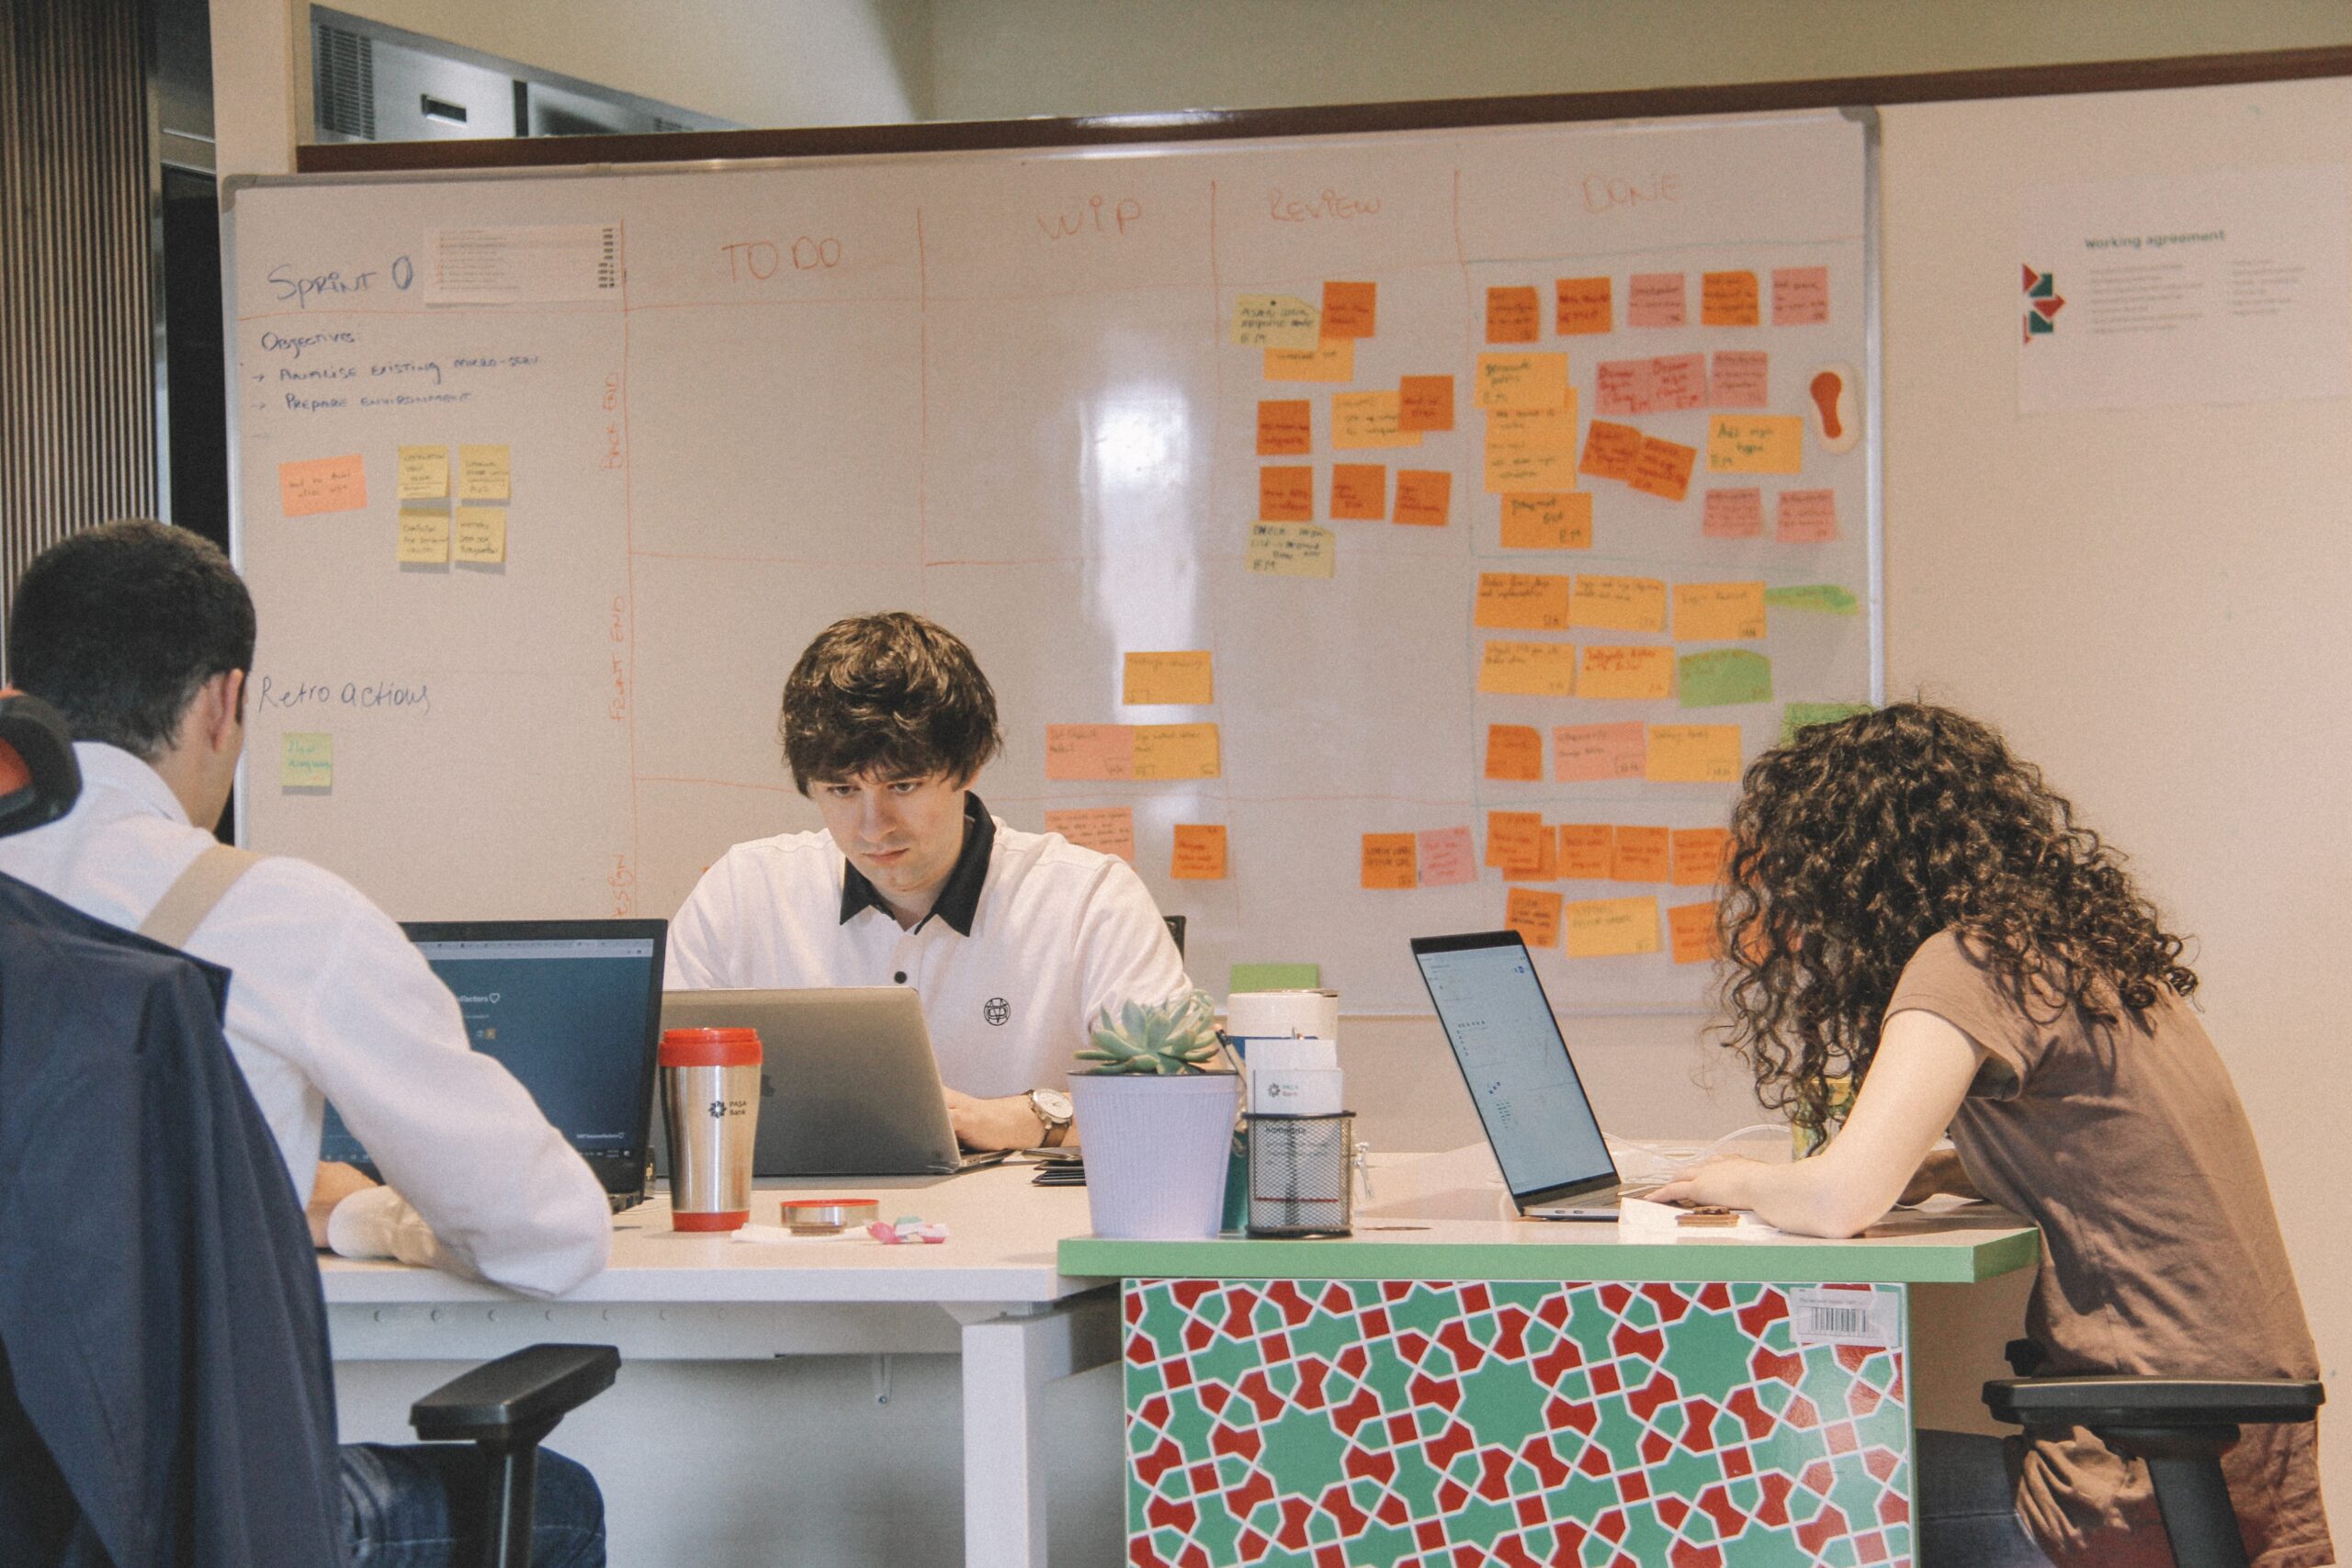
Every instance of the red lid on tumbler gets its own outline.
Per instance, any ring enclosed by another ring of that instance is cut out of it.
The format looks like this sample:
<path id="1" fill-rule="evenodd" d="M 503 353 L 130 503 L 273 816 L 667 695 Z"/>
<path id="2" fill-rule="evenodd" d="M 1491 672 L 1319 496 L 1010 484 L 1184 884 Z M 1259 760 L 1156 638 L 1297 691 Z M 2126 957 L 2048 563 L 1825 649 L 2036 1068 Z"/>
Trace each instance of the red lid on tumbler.
<path id="1" fill-rule="evenodd" d="M 663 1032 L 658 1060 L 662 1067 L 759 1066 L 763 1061 L 762 1044 L 755 1030 L 748 1027 L 673 1029 Z"/>

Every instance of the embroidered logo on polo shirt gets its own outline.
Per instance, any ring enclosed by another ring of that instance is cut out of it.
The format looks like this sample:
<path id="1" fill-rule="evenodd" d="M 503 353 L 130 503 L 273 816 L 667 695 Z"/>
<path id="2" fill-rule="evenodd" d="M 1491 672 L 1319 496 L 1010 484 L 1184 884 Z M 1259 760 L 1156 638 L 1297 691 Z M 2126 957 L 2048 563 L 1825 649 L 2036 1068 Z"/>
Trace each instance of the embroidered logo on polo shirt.
<path id="1" fill-rule="evenodd" d="M 992 1026 L 1002 1026 L 1008 1022 L 1010 1016 L 1009 1003 L 1003 997 L 993 997 L 983 1004 L 983 1015 L 986 1021 Z"/>

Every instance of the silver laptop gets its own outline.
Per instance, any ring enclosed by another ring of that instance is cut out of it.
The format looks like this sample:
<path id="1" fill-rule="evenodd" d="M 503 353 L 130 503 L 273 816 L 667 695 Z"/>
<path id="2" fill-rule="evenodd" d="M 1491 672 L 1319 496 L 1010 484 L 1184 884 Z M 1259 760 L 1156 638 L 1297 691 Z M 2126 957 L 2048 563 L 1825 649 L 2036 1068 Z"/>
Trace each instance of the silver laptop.
<path id="1" fill-rule="evenodd" d="M 951 1173 L 1001 1160 L 1003 1153 L 966 1154 L 958 1149 L 917 993 L 905 987 L 664 991 L 662 1002 L 662 1029 L 745 1026 L 757 1030 L 763 1047 L 762 1089 L 753 1152 L 754 1177 L 894 1176 Z M 656 1139 L 656 1173 L 667 1175 L 666 1134 Z"/>
<path id="2" fill-rule="evenodd" d="M 1413 953 L 1514 1203 L 1524 1218 L 1614 1221 L 1623 1196 L 1645 1196 L 1653 1187 L 1623 1188 L 1532 962 L 1518 932 L 1503 931 L 1412 940 Z"/>

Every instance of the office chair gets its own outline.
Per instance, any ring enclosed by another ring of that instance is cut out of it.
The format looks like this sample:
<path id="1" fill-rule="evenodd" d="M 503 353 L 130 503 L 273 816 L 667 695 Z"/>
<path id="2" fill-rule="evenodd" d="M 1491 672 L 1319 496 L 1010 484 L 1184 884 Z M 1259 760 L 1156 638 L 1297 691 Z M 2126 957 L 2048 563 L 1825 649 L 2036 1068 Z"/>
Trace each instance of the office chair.
<path id="1" fill-rule="evenodd" d="M 1181 960 L 1184 955 L 1187 919 L 1185 915 L 1162 915 Z"/>
<path id="2" fill-rule="evenodd" d="M 2115 1451 L 2142 1458 L 2147 1465 L 2176 1564 L 2180 1568 L 2247 1568 L 2247 1560 L 2220 1459 L 2238 1440 L 2243 1425 L 2311 1422 L 2324 1400 L 2324 1386 L 2317 1382 L 2116 1375 L 2083 1375 L 2042 1378 L 2025 1376 L 1985 1382 L 1982 1394 L 1995 1419 L 2025 1427 L 2086 1427 Z M 2041 1358 L 2040 1348 L 2030 1341 L 2012 1341 L 2007 1353 L 2014 1370 L 2029 1372 Z"/>
<path id="3" fill-rule="evenodd" d="M 218 1028 L 225 973 L 94 919 L 23 885 L 0 876 L 0 951 L 13 955 L 0 1000 L 0 1558 L 14 1563 L 246 1563 L 322 1568 L 339 1561 L 340 1496 L 323 1303 L 306 1224 L 275 1145 Z M 483 1562 L 522 1568 L 529 1557 L 537 1445 L 564 1416 L 613 1383 L 619 1358 L 612 1347 L 537 1345 L 473 1370 L 417 1402 L 411 1419 L 424 1438 L 470 1440 L 485 1452 L 492 1495 Z M 78 797 L 79 776 L 63 721 L 38 699 L 0 690 L 0 837 L 58 819 Z"/>

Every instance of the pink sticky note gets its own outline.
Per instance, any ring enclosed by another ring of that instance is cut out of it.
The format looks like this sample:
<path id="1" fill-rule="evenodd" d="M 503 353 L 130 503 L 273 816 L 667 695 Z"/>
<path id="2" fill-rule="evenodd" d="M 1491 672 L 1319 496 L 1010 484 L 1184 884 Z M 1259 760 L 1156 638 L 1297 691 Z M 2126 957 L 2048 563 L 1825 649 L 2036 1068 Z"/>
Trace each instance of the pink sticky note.
<path id="1" fill-rule="evenodd" d="M 1633 274 L 1629 280 L 1627 319 L 1630 327 L 1678 327 L 1687 324 L 1685 275 L 1680 273 Z"/>
<path id="2" fill-rule="evenodd" d="M 1555 779 L 1564 783 L 1640 778 L 1644 776 L 1645 748 L 1644 726 L 1637 721 L 1555 728 L 1553 733 Z"/>
<path id="3" fill-rule="evenodd" d="M 1824 324 L 1829 320 L 1827 266 L 1812 266 L 1775 269 L 1772 275 L 1772 325 L 1777 326 Z"/>
<path id="4" fill-rule="evenodd" d="M 1834 491 L 1826 490 L 1784 491 L 1778 495 L 1774 536 L 1781 542 L 1827 542 L 1838 537 Z"/>
<path id="5" fill-rule="evenodd" d="M 1466 884 L 1477 880 L 1477 859 L 1471 828 L 1465 826 L 1417 832 L 1416 837 L 1419 884 L 1423 887 Z"/>
<path id="6" fill-rule="evenodd" d="M 1716 538 L 1749 538 L 1760 536 L 1763 530 L 1763 510 L 1761 491 L 1756 488 L 1712 489 L 1706 492 L 1703 506 L 1702 535 Z"/>
<path id="7" fill-rule="evenodd" d="M 1704 405 L 1708 385 L 1704 355 L 1695 354 L 1660 357 L 1653 361 L 1652 400 L 1657 412 L 1675 412 L 1697 409 Z"/>
<path id="8" fill-rule="evenodd" d="M 1768 405 L 1768 355 L 1759 351 L 1724 351 L 1712 355 L 1708 401 L 1716 408 L 1762 408 Z"/>
<path id="9" fill-rule="evenodd" d="M 1130 781 L 1135 778 L 1133 726 L 1086 724 L 1082 725 L 1048 725 L 1046 739 L 1046 778 L 1059 781 Z"/>
<path id="10" fill-rule="evenodd" d="M 358 453 L 345 456 L 279 464 L 282 514 L 292 517 L 365 509 L 367 500 L 363 458 Z"/>
<path id="11" fill-rule="evenodd" d="M 1645 414 L 1651 412 L 1652 360 L 1628 360 L 1600 363 L 1597 367 L 1596 412 L 1600 415 L 1620 416 Z"/>
<path id="12" fill-rule="evenodd" d="M 1129 807 L 1049 810 L 1043 814 L 1046 831 L 1059 834 L 1074 844 L 1120 857 L 1133 863 L 1135 857 L 1134 811 Z"/>

